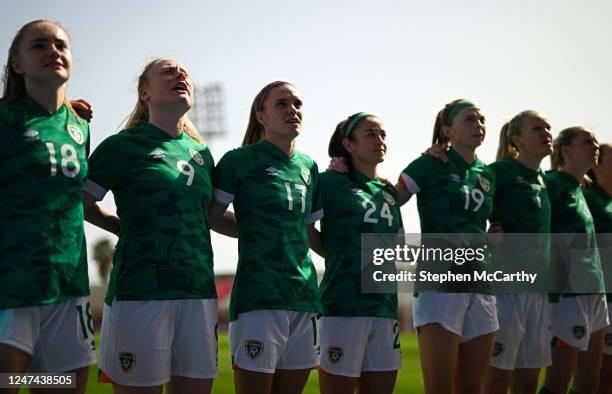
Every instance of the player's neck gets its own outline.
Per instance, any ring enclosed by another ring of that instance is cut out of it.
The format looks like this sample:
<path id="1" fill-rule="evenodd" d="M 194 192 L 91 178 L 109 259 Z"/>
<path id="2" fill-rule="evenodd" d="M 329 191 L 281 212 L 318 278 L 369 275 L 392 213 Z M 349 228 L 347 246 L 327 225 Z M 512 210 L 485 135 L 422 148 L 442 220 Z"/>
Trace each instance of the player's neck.
<path id="1" fill-rule="evenodd" d="M 565 163 L 561 168 L 561 171 L 566 173 L 572 176 L 580 182 L 582 182 L 588 170 L 588 168 L 583 168 L 583 166 L 573 164 L 569 163 Z"/>
<path id="2" fill-rule="evenodd" d="M 29 83 L 26 79 L 26 92 L 29 97 L 40 105 L 51 114 L 55 113 L 63 104 L 66 96 L 66 85 L 65 83 L 59 86 L 51 86 L 43 84 L 37 84 Z"/>
<path id="3" fill-rule="evenodd" d="M 453 146 L 453 148 L 468 164 L 472 164 L 476 159 L 476 155 L 475 150 L 474 148 L 465 147 L 458 145 L 457 146 Z"/>
<path id="4" fill-rule="evenodd" d="M 540 166 L 543 159 L 543 157 L 533 156 L 534 155 L 521 154 L 516 160 L 526 167 L 533 170 L 537 170 Z"/>
<path id="5" fill-rule="evenodd" d="M 164 113 L 164 112 L 151 111 L 149 118 L 149 123 L 160 129 L 165 132 L 173 138 L 177 138 L 182 131 L 183 115 L 173 114 Z"/>
<path id="6" fill-rule="evenodd" d="M 269 134 L 265 134 L 264 138 L 274 145 L 288 156 L 292 156 L 295 150 L 295 138 L 290 139 L 286 139 L 273 135 Z"/>
<path id="7" fill-rule="evenodd" d="M 377 177 L 377 165 L 375 164 L 365 163 L 361 161 L 357 160 L 353 160 L 353 168 L 368 177 L 369 179 L 373 179 Z"/>

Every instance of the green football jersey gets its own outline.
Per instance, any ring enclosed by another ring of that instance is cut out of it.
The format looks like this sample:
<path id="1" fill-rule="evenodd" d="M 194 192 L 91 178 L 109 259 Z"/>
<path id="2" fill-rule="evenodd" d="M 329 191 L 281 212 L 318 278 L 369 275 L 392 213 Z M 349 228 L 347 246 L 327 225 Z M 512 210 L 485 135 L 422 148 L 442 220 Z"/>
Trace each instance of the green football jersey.
<path id="1" fill-rule="evenodd" d="M 315 191 L 318 175 L 316 163 L 307 156 L 297 151 L 290 157 L 267 140 L 226 152 L 215 169 L 214 182 L 214 199 L 223 204 L 233 203 L 238 227 L 239 260 L 230 303 L 230 319 L 234 321 L 239 313 L 263 309 L 277 309 L 318 312 L 316 272 L 310 257 L 307 230 L 310 214 L 319 215 L 320 208 L 313 209 L 313 204 L 318 205 Z"/>
<path id="2" fill-rule="evenodd" d="M 419 212 L 422 234 L 427 234 L 421 241 L 427 248 L 438 249 L 469 247 L 474 250 L 484 247 L 485 240 L 483 236 L 477 237 L 467 236 L 470 240 L 464 239 L 464 234 L 485 234 L 487 220 L 491 215 L 495 190 L 495 174 L 478 158 L 470 165 L 452 148 L 447 153 L 448 159 L 447 163 L 430 156 L 422 156 L 410 163 L 400 176 L 400 180 L 412 194 L 417 194 L 417 207 Z M 417 278 L 422 272 L 443 273 L 450 271 L 454 273 L 471 275 L 475 272 L 486 270 L 490 263 L 486 256 L 483 260 L 461 265 L 453 262 L 429 261 L 420 260 L 417 264 Z M 418 296 L 418 291 L 470 292 L 489 293 L 491 289 L 488 283 L 454 281 L 446 283 L 439 283 L 430 280 L 414 283 Z M 458 234 L 454 240 L 448 240 L 449 236 L 445 236 L 441 239 L 430 235 L 435 233 Z"/>
<path id="3" fill-rule="evenodd" d="M 325 272 L 320 288 L 320 301 L 323 315 L 332 316 L 371 316 L 397 319 L 397 293 L 362 293 L 361 288 L 362 273 L 361 268 L 361 233 L 384 233 L 397 234 L 403 230 L 399 205 L 394 187 L 378 179 L 370 179 L 358 171 L 354 171 L 352 176 L 328 171 L 319 176 L 319 189 L 324 215 L 321 221 L 321 229 L 325 254 Z"/>
<path id="4" fill-rule="evenodd" d="M 592 187 L 584 188 L 583 193 L 594 221 L 600 255 L 605 278 L 605 287 L 608 292 L 607 297 L 608 301 L 612 301 L 612 207 L 612 197 L 607 192 L 597 185 L 593 185 Z"/>
<path id="5" fill-rule="evenodd" d="M 506 235 L 503 242 L 494 249 L 494 256 L 493 260 L 495 268 L 509 271 L 522 270 L 537 274 L 538 283 L 537 288 L 542 291 L 548 290 L 549 286 L 551 242 L 549 233 L 551 228 L 551 209 L 550 202 L 544 179 L 544 174 L 541 169 L 535 170 L 529 168 L 512 158 L 508 158 L 491 163 L 490 167 L 496 175 L 496 189 L 491 220 L 500 222 Z"/>
<path id="6" fill-rule="evenodd" d="M 489 167 L 496 174 L 496 192 L 494 198 L 494 207 L 490 220 L 501 222 L 505 233 L 550 233 L 551 209 L 548 194 L 544 180 L 544 174 L 541 169 L 535 170 L 526 167 L 517 160 L 509 158 L 492 163 Z"/>
<path id="7" fill-rule="evenodd" d="M 3 137 L 0 154 L 0 309 L 59 303 L 75 297 L 89 295 L 89 286 L 83 220 L 82 189 L 87 173 L 87 146 L 89 138 L 88 123 L 76 117 L 64 104 L 53 114 L 49 114 L 44 108 L 30 98 L 26 97 L 11 103 L 0 103 L 0 133 Z"/>
<path id="8" fill-rule="evenodd" d="M 556 233 L 555 242 L 559 245 L 553 247 L 553 256 L 552 267 L 558 282 L 557 283 L 562 289 L 587 288 L 589 293 L 603 293 L 604 289 L 602 269 L 596 241 L 595 226 L 579 181 L 570 174 L 560 171 L 550 171 L 545 175 L 545 180 L 549 193 L 552 208 L 551 217 L 551 232 Z M 584 291 L 575 291 L 572 293 L 584 293 Z"/>
<path id="9" fill-rule="evenodd" d="M 212 195 L 211 177 L 214 164 L 209 149 L 182 132 L 176 139 L 149 123 L 145 123 L 136 127 L 122 131 L 106 139 L 95 149 L 90 158 L 90 171 L 85 190 L 100 201 L 108 190 L 112 190 L 120 220 L 120 233 L 113 261 L 113 266 L 105 302 L 110 305 L 114 299 L 121 300 L 216 298 L 213 268 L 213 258 L 207 214 Z"/>
<path id="10" fill-rule="evenodd" d="M 495 193 L 495 174 L 481 160 L 477 159 L 470 165 L 453 149 L 447 152 L 449 161 L 445 163 L 436 158 L 428 156 L 422 156 L 410 163 L 401 175 L 401 180 L 410 192 L 417 195 L 417 206 L 420 218 L 422 233 L 485 233 L 487 220 L 491 214 L 493 207 L 493 197 Z"/>

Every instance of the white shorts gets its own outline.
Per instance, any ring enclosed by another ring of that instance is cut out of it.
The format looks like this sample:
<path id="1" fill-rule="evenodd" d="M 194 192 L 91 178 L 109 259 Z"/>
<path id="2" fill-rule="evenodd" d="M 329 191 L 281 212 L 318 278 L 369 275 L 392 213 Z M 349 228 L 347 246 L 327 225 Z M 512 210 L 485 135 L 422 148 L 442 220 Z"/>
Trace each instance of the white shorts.
<path id="1" fill-rule="evenodd" d="M 611 308 L 609 304 L 608 307 L 608 320 L 610 325 L 604 328 L 604 354 L 612 356 L 612 306 Z"/>
<path id="2" fill-rule="evenodd" d="M 551 361 L 550 306 L 547 293 L 503 293 L 497 295 L 497 311 L 500 325 L 500 329 L 496 334 L 493 356 L 491 360 L 491 366 L 499 369 L 510 370 L 521 368 L 541 368 L 551 365 Z"/>
<path id="3" fill-rule="evenodd" d="M 560 297 L 559 303 L 551 303 L 552 336 L 562 340 L 571 346 L 584 351 L 588 350 L 588 344 L 591 334 L 603 328 L 609 324 L 608 319 L 608 312 L 605 294 L 592 294 L 567 297 Z"/>
<path id="4" fill-rule="evenodd" d="M 320 364 L 321 368 L 329 374 L 360 378 L 361 372 L 372 371 L 394 371 L 400 369 L 401 365 L 400 338 L 399 324 L 397 320 L 377 317 L 347 317 L 323 316 L 320 320 L 321 349 Z"/>
<path id="5" fill-rule="evenodd" d="M 132 386 L 157 386 L 169 382 L 172 375 L 200 379 L 211 379 L 217 376 L 217 299 L 206 299 L 154 300 L 146 301 L 114 301 L 111 306 L 105 304 L 102 324 L 100 358 L 100 368 L 107 377 L 118 384 Z"/>
<path id="6" fill-rule="evenodd" d="M 229 334 L 233 365 L 241 369 L 265 373 L 273 373 L 278 369 L 284 369 L 293 370 L 314 368 L 317 364 L 317 358 L 319 353 L 317 316 L 313 313 L 282 310 L 257 310 L 239 314 L 237 320 L 230 322 L 229 327 Z"/>
<path id="7" fill-rule="evenodd" d="M 66 372 L 75 370 L 95 363 L 95 346 L 93 332 L 93 321 L 88 297 L 81 297 L 57 304 L 46 305 L 8 309 L 0 309 L 0 342 L 18 349 L 30 355 L 29 372 Z"/>
<path id="8" fill-rule="evenodd" d="M 434 323 L 440 324 L 445 329 L 460 336 L 460 343 L 466 342 L 476 337 L 494 332 L 500 328 L 496 311 L 496 296 L 476 293 L 454 293 L 428 292 L 420 292 L 413 302 L 413 322 L 415 328 Z"/>

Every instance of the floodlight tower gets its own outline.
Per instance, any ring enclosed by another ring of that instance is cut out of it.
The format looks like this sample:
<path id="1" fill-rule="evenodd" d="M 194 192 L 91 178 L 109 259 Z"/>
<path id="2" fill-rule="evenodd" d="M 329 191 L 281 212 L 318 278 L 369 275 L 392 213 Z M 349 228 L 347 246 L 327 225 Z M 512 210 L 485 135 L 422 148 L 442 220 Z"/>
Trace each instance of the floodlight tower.
<path id="1" fill-rule="evenodd" d="M 227 133 L 225 117 L 225 99 L 223 87 L 221 83 L 211 83 L 195 87 L 196 91 L 194 103 L 190 116 L 195 124 L 207 145 L 212 145 L 214 139 L 224 137 Z"/>

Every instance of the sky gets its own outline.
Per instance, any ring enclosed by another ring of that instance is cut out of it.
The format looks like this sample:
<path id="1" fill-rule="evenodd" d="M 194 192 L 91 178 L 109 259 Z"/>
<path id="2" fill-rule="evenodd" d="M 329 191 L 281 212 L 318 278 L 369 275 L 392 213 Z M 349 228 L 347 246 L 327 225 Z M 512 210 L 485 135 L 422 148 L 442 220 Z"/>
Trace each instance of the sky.
<path id="1" fill-rule="evenodd" d="M 328 167 L 327 145 L 336 124 L 355 112 L 365 111 L 381 117 L 387 131 L 387 158 L 381 166 L 381 174 L 394 182 L 402 170 L 429 146 L 436 112 L 455 98 L 465 97 L 477 103 L 486 115 L 487 137 L 477 152 L 482 161 L 493 162 L 502 124 L 524 109 L 536 109 L 548 117 L 555 135 L 564 128 L 580 124 L 593 130 L 601 141 L 612 142 L 612 119 L 608 105 L 612 100 L 612 1 L 525 0 L 501 1 L 472 0 L 456 1 L 408 1 L 314 0 L 298 2 L 273 0 L 249 1 L 175 1 L 144 0 L 91 2 L 24 0 L 8 2 L 0 16 L 0 60 L 5 65 L 9 45 L 20 25 L 40 17 L 60 22 L 72 36 L 74 67 L 67 94 L 72 98 L 85 98 L 94 105 L 94 117 L 91 123 L 91 148 L 116 132 L 136 102 L 136 80 L 144 64 L 153 57 L 174 57 L 188 68 L 196 84 L 221 83 L 225 91 L 227 135 L 209 145 L 216 162 L 227 151 L 240 145 L 246 126 L 251 102 L 262 87 L 275 79 L 293 82 L 304 101 L 303 133 L 297 139 L 297 149 L 313 157 L 322 169 Z M 237 241 L 213 235 L 216 273 L 233 272 L 237 261 Z M 419 232 L 419 222 L 414 198 L 402 210 L 406 232 Z M 101 237 L 116 238 L 87 224 L 86 231 L 90 247 Z M 110 192 L 102 203 L 109 209 L 115 209 Z M 316 258 L 315 265 L 322 268 L 322 261 Z"/>

